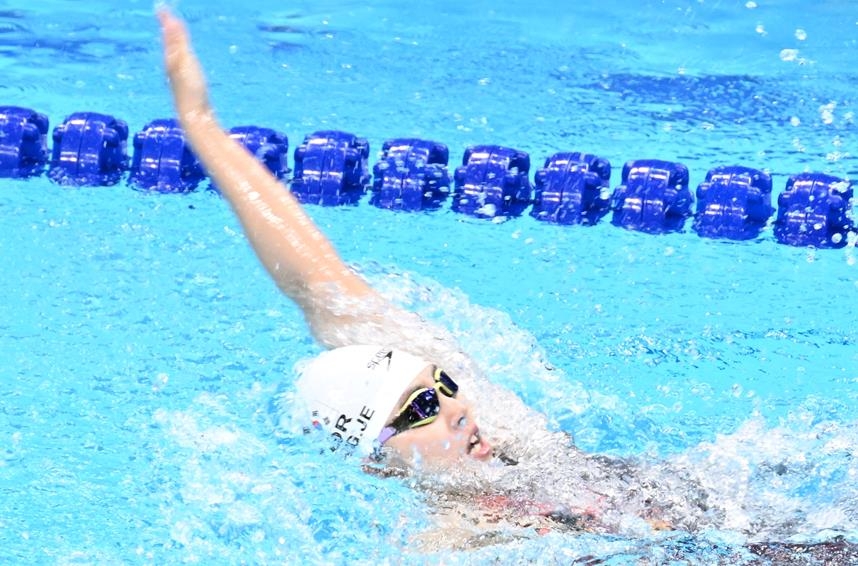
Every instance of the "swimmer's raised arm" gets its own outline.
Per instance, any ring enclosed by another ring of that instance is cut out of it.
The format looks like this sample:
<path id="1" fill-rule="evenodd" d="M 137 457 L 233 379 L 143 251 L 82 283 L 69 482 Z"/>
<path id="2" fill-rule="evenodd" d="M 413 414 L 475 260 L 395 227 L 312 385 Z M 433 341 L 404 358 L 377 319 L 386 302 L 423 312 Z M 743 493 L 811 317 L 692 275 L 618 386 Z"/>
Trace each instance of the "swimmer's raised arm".
<path id="1" fill-rule="evenodd" d="M 238 217 L 255 252 L 280 289 L 300 306 L 316 338 L 330 346 L 338 346 L 334 331 L 337 327 L 365 320 L 370 308 L 373 317 L 395 319 L 410 314 L 395 309 L 344 263 L 330 242 L 315 225 L 290 192 L 253 156 L 227 134 L 218 123 L 209 102 L 206 83 L 202 68 L 192 49 L 184 23 L 165 8 L 159 8 L 158 15 L 162 29 L 165 64 L 179 121 L 193 150 Z"/>

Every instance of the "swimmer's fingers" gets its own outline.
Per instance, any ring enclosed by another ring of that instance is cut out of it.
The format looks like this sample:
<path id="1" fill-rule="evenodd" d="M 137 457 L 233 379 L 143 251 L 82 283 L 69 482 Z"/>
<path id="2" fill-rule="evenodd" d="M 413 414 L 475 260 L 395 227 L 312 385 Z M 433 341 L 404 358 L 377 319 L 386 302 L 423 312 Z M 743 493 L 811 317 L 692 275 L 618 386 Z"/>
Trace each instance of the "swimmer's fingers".
<path id="1" fill-rule="evenodd" d="M 163 47 L 165 64 L 168 75 L 171 79 L 175 76 L 179 74 L 187 59 L 190 48 L 188 34 L 183 22 L 171 13 L 167 8 L 162 6 L 158 10 L 157 15 L 161 26 Z"/>
<path id="2" fill-rule="evenodd" d="M 191 47 L 188 33 L 183 22 L 164 7 L 158 9 L 158 17 L 162 31 L 163 46 L 165 65 L 178 114 L 184 125 L 187 125 L 186 120 L 210 112 L 208 101 L 206 84 L 202 69 Z"/>

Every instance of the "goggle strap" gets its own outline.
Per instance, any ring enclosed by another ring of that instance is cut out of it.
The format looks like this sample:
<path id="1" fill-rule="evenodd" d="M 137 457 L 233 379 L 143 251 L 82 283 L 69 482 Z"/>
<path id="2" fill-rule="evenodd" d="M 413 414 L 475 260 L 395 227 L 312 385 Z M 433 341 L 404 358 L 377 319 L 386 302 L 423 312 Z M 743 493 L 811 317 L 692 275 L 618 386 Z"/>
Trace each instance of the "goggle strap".
<path id="1" fill-rule="evenodd" d="M 392 426 L 387 426 L 382 429 L 376 441 L 380 444 L 383 444 L 392 437 L 396 435 L 398 432 L 396 428 Z"/>

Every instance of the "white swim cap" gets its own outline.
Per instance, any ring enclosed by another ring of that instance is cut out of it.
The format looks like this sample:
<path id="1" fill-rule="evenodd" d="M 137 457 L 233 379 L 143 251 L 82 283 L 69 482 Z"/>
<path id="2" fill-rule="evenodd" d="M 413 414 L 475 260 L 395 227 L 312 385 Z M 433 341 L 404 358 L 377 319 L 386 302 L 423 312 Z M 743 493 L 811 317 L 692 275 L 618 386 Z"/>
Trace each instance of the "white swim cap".
<path id="1" fill-rule="evenodd" d="M 313 426 L 322 428 L 334 438 L 333 450 L 341 446 L 360 452 L 363 456 L 371 454 L 386 420 L 407 387 L 430 363 L 413 355 L 387 347 L 373 346 L 346 346 L 322 353 L 316 358 L 298 367 L 299 377 L 296 384 L 297 394 L 311 412 Z"/>

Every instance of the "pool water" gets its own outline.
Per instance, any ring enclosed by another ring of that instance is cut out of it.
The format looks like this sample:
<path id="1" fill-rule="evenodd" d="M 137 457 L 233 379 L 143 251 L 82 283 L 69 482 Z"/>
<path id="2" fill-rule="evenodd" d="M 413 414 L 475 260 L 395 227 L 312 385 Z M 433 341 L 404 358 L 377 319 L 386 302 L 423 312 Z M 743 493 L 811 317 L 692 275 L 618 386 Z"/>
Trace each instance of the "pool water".
<path id="1" fill-rule="evenodd" d="M 274 426 L 271 400 L 290 383 L 294 363 L 318 352 L 298 311 L 277 292 L 255 259 L 223 200 L 204 188 L 187 195 L 143 194 L 124 185 L 68 189 L 39 178 L 1 182 L 0 311 L 0 558 L 9 563 L 400 563 L 570 563 L 576 560 L 714 563 L 752 561 L 745 548 L 754 518 L 794 515 L 792 528 L 776 533 L 783 542 L 858 541 L 858 494 L 855 489 L 858 410 L 858 269 L 854 245 L 834 251 L 778 245 L 769 228 L 752 242 L 707 241 L 690 232 L 654 236 L 618 229 L 605 220 L 593 227 L 547 225 L 525 216 L 497 224 L 442 211 L 405 215 L 362 205 L 335 209 L 310 207 L 311 214 L 350 262 L 397 300 L 451 330 L 493 380 L 510 389 L 587 451 L 656 461 L 666 459 L 704 470 L 736 507 L 731 523 L 703 533 L 584 535 L 558 533 L 505 540 L 473 550 L 417 552 L 410 541 L 431 524 L 426 496 L 403 481 L 371 477 Z M 529 152 L 535 167 L 555 150 L 584 150 L 610 159 L 616 172 L 627 159 L 656 158 L 683 161 L 695 186 L 711 166 L 736 163 L 770 170 L 778 194 L 789 175 L 807 170 L 856 177 L 853 61 L 858 49 L 858 18 L 844 1 L 725 2 L 675 1 L 628 3 L 615 0 L 557 11 L 549 2 L 442 2 L 404 7 L 396 2 L 278 2 L 251 0 L 229 8 L 184 0 L 176 8 L 188 19 L 224 125 L 255 124 L 287 132 L 293 147 L 314 129 L 342 129 L 366 136 L 374 153 L 388 137 L 419 136 L 447 143 L 453 164 L 470 143 L 501 143 Z M 11 2 L 0 9 L 0 103 L 31 107 L 50 116 L 52 127 L 74 111 L 104 111 L 126 120 L 131 131 L 170 113 L 151 2 Z"/>

